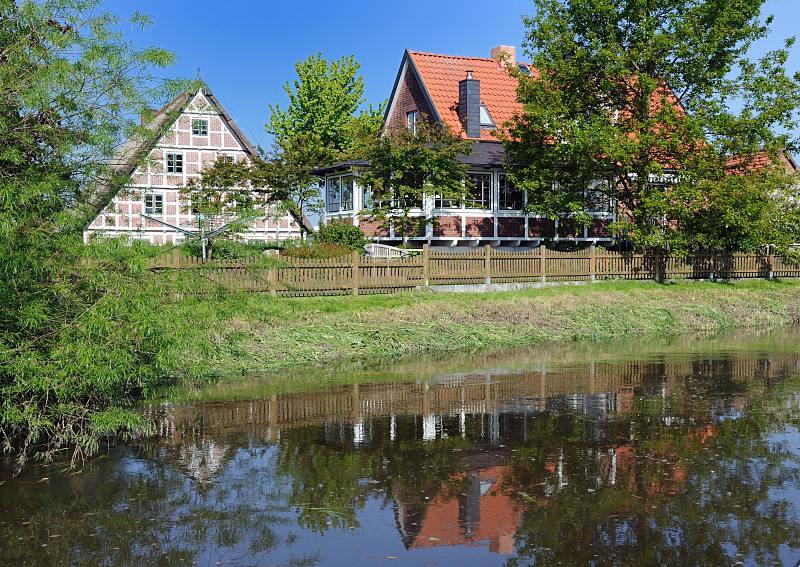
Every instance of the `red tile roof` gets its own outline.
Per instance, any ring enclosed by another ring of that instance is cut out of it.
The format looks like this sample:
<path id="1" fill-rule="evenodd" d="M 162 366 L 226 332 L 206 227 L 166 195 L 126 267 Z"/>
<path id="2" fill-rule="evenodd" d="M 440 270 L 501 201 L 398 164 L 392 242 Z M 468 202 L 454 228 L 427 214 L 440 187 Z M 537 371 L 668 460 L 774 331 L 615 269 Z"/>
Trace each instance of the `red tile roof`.
<path id="1" fill-rule="evenodd" d="M 480 80 L 481 101 L 487 108 L 496 125 L 500 127 L 523 108 L 517 100 L 517 80 L 508 73 L 506 66 L 493 59 L 487 58 L 465 57 L 410 51 L 409 54 L 423 82 L 442 121 L 454 131 L 466 136 L 457 112 L 459 92 L 459 82 L 467 77 L 467 71 L 472 71 L 474 79 Z M 492 130 L 481 130 L 481 140 L 496 140 Z"/>

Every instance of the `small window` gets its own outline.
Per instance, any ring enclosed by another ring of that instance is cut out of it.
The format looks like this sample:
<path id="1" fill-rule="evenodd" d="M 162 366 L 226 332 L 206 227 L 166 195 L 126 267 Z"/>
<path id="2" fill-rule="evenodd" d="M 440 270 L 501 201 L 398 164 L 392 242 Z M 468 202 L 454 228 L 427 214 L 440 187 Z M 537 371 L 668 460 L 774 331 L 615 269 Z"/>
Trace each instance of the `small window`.
<path id="1" fill-rule="evenodd" d="M 183 173 L 183 154 L 177 153 L 166 153 L 166 167 L 167 173 Z"/>
<path id="2" fill-rule="evenodd" d="M 417 126 L 419 118 L 419 111 L 412 111 L 407 114 L 407 127 L 410 132 L 416 135 L 417 131 Z"/>
<path id="3" fill-rule="evenodd" d="M 222 155 L 218 155 L 217 161 L 224 163 L 233 163 L 234 161 L 233 156 L 228 155 L 224 154 L 220 154 Z"/>
<path id="4" fill-rule="evenodd" d="M 513 183 L 506 174 L 500 174 L 498 178 L 499 182 L 499 209 L 504 210 L 522 210 L 523 206 L 523 194 L 521 190 L 517 190 Z"/>
<path id="5" fill-rule="evenodd" d="M 495 128 L 495 124 L 489 112 L 487 107 L 483 104 L 481 104 L 480 109 L 480 118 L 481 128 L 487 129 L 491 129 Z"/>
<path id="6" fill-rule="evenodd" d="M 345 176 L 340 179 L 341 201 L 341 211 L 353 211 L 353 176 Z"/>
<path id="7" fill-rule="evenodd" d="M 144 195 L 144 205 L 146 214 L 154 214 L 158 215 L 163 214 L 164 210 L 164 199 L 163 195 L 159 194 L 151 194 L 153 193 Z"/>
<path id="8" fill-rule="evenodd" d="M 329 178 L 327 181 L 327 209 L 329 213 L 335 213 L 340 211 L 340 179 L 338 178 Z"/>
<path id="9" fill-rule="evenodd" d="M 192 119 L 192 134 L 198 136 L 204 136 L 208 135 L 208 120 L 204 119 Z"/>

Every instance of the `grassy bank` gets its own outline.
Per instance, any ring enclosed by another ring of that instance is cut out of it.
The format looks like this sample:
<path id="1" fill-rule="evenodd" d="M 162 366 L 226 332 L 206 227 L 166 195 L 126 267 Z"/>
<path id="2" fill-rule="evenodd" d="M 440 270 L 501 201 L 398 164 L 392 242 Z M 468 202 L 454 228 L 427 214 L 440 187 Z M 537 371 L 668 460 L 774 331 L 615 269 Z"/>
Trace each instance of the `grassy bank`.
<path id="1" fill-rule="evenodd" d="M 525 291 L 476 294 L 408 294 L 381 296 L 286 299 L 275 300 L 260 294 L 228 300 L 227 304 L 205 306 L 217 310 L 218 323 L 213 333 L 214 354 L 206 359 L 213 373 L 249 372 L 305 364 L 323 364 L 350 358 L 395 357 L 425 352 L 466 351 L 496 346 L 524 345 L 558 341 L 597 340 L 633 335 L 668 335 L 685 332 L 716 332 L 735 329 L 763 328 L 800 323 L 800 282 L 745 281 L 733 283 L 685 282 L 663 285 L 647 282 L 607 282 L 586 286 L 558 287 Z"/>

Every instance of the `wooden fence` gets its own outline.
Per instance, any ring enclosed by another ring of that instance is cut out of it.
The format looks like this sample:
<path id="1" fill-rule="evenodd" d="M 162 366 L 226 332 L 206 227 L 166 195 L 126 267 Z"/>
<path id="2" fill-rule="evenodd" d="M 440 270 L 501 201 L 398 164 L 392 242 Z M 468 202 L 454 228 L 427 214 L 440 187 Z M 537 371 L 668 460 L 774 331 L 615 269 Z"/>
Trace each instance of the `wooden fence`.
<path id="1" fill-rule="evenodd" d="M 354 251 L 350 256 L 322 260 L 281 258 L 272 266 L 239 260 L 216 260 L 204 263 L 199 258 L 184 256 L 177 249 L 171 255 L 153 259 L 150 269 L 186 268 L 203 270 L 203 274 L 213 282 L 239 290 L 269 293 L 282 296 L 304 296 L 389 293 L 437 285 L 542 282 L 591 281 L 608 279 L 659 280 L 674 278 L 695 279 L 783 278 L 800 276 L 800 267 L 791 265 L 777 255 L 761 254 L 697 255 L 687 258 L 654 255 L 617 253 L 594 247 L 582 251 L 564 252 L 549 250 L 544 246 L 519 252 L 501 252 L 487 246 L 463 253 L 441 251 L 425 246 L 419 255 L 398 259 L 369 259 Z"/>

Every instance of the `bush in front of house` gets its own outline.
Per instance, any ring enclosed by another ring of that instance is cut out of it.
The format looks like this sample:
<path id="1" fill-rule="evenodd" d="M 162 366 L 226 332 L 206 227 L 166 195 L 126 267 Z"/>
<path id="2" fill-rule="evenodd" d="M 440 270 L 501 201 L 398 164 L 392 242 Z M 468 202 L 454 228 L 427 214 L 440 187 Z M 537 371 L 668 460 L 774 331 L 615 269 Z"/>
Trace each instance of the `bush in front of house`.
<path id="1" fill-rule="evenodd" d="M 286 248 L 282 252 L 282 256 L 286 257 L 306 259 L 323 259 L 336 258 L 351 255 L 352 249 L 341 244 L 324 242 L 317 242 L 312 244 L 304 244 Z"/>
<path id="2" fill-rule="evenodd" d="M 320 226 L 315 239 L 318 243 L 335 244 L 346 247 L 350 250 L 361 250 L 368 242 L 362 230 L 357 226 L 344 222 L 336 222 L 334 221 Z"/>

